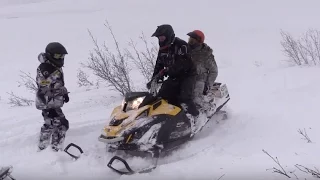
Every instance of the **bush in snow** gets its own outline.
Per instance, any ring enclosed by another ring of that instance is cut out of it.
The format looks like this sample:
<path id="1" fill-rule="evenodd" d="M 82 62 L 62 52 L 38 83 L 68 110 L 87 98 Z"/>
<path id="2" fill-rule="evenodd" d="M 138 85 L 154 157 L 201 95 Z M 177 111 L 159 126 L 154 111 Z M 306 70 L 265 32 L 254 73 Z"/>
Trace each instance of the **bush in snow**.
<path id="1" fill-rule="evenodd" d="M 26 89 L 32 93 L 35 93 L 36 92 L 38 88 L 37 87 L 36 80 L 32 77 L 30 73 L 26 73 L 22 71 L 20 71 L 21 74 L 20 75 L 21 81 L 18 81 L 19 85 L 18 87 L 24 86 Z"/>
<path id="2" fill-rule="evenodd" d="M 30 100 L 26 98 L 16 95 L 12 92 L 11 93 L 7 93 L 10 95 L 9 100 L 9 104 L 11 104 L 13 106 L 31 106 L 34 101 L 32 100 Z"/>
<path id="3" fill-rule="evenodd" d="M 27 72 L 20 71 L 21 74 L 20 75 L 21 81 L 18 81 L 18 87 L 22 87 L 26 88 L 29 92 L 33 94 L 36 93 L 37 89 L 36 79 L 35 81 L 34 77 L 33 79 L 30 73 L 25 73 Z M 6 93 L 10 95 L 8 99 L 10 104 L 13 106 L 31 106 L 34 101 L 27 98 L 23 97 L 17 95 L 12 92 L 8 93 Z"/>
<path id="4" fill-rule="evenodd" d="M 310 168 L 306 167 L 302 165 L 296 164 L 295 167 L 302 172 L 303 172 L 312 176 L 316 178 L 320 178 L 320 172 L 318 168 L 314 167 L 314 170 Z M 270 157 L 280 168 L 281 169 L 273 167 L 273 169 L 272 167 L 273 173 L 277 173 L 286 176 L 287 178 L 291 178 L 282 166 L 279 161 L 277 157 L 272 157 L 267 151 L 263 150 L 262 151 Z M 291 171 L 289 173 L 294 175 L 297 178 L 295 179 L 299 179 L 297 175 L 295 174 L 295 170 Z M 271 170 L 269 169 L 268 169 L 266 170 Z M 306 179 L 305 177 L 304 179 Z"/>
<path id="5" fill-rule="evenodd" d="M 78 82 L 77 82 L 79 87 L 86 86 L 92 86 L 94 85 L 93 82 L 88 79 L 89 77 L 89 75 L 82 70 L 80 69 L 78 69 L 77 78 L 78 78 Z"/>
<path id="6" fill-rule="evenodd" d="M 293 38 L 289 33 L 282 31 L 281 32 L 282 39 L 281 44 L 283 48 L 283 50 L 286 56 L 290 58 L 288 59 L 293 62 L 297 65 L 316 65 L 320 63 L 320 31 L 312 29 L 309 29 L 301 38 L 297 39 Z"/>
<path id="7" fill-rule="evenodd" d="M 108 28 L 108 29 L 113 39 L 113 42 L 116 48 L 116 52 L 114 53 L 110 51 L 108 47 L 105 43 L 100 47 L 97 41 L 93 36 L 91 32 L 89 31 L 90 36 L 93 40 L 94 46 L 93 52 L 90 53 L 90 57 L 86 64 L 82 63 L 82 66 L 91 70 L 92 70 L 94 75 L 107 82 L 108 86 L 119 92 L 123 95 L 128 92 L 133 91 L 133 84 L 130 75 L 131 70 L 128 64 L 131 60 L 144 78 L 146 82 L 151 78 L 155 64 L 156 59 L 158 51 L 157 45 L 151 43 L 151 46 L 147 41 L 145 36 L 143 33 L 139 38 L 143 43 L 145 49 L 142 51 L 137 48 L 137 44 L 131 39 L 128 44 L 131 49 L 125 48 L 121 50 L 114 34 L 111 27 L 107 21 L 104 25 Z M 80 83 L 86 83 L 92 85 L 87 79 L 86 75 L 82 73 L 78 73 L 78 78 Z"/>
<path id="8" fill-rule="evenodd" d="M 116 53 L 111 52 L 104 42 L 102 47 L 99 46 L 97 40 L 95 39 L 90 31 L 89 32 L 94 44 L 94 48 L 90 55 L 89 61 L 85 64 L 82 64 L 83 66 L 92 70 L 95 75 L 102 79 L 106 81 L 110 87 L 112 87 L 117 91 L 124 95 L 128 92 L 132 92 L 132 82 L 129 75 L 130 70 L 128 64 L 128 55 L 120 50 L 119 44 L 115 37 L 111 27 L 107 21 L 104 25 L 108 28 L 113 38 L 116 49 Z"/>
<path id="9" fill-rule="evenodd" d="M 129 45 L 132 49 L 134 53 L 132 53 L 129 51 L 127 51 L 127 53 L 129 57 L 135 64 L 137 68 L 143 76 L 147 83 L 152 76 L 158 52 L 158 47 L 156 44 L 152 43 L 151 44 L 151 48 L 147 41 L 145 36 L 143 32 L 142 35 L 138 38 L 143 42 L 145 49 L 145 51 L 139 51 L 136 46 L 136 45 L 131 38 L 131 40 L 129 43 Z M 135 56 L 132 55 L 135 54 Z"/>
<path id="10" fill-rule="evenodd" d="M 300 128 L 298 131 L 299 135 L 300 133 L 304 138 L 302 139 L 305 139 L 308 143 L 312 143 L 312 142 L 307 133 L 305 129 L 304 130 L 303 132 Z"/>

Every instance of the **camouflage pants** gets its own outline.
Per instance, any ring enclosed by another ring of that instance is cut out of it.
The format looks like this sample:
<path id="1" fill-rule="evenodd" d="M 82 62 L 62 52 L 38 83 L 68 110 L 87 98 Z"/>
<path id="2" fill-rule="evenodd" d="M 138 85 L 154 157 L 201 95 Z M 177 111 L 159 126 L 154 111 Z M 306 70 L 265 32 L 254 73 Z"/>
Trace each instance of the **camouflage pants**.
<path id="1" fill-rule="evenodd" d="M 203 95 L 204 97 L 203 92 L 205 88 L 205 82 L 201 81 L 197 81 L 195 84 L 194 93 L 194 101 L 198 107 L 202 107 L 203 101 L 204 103 L 203 97 Z"/>
<path id="2" fill-rule="evenodd" d="M 50 138 L 51 140 L 52 149 L 58 151 L 58 146 L 62 144 L 65 138 L 66 133 L 69 128 L 69 123 L 62 111 L 61 108 L 51 109 L 42 110 L 42 115 L 44 119 L 44 123 L 40 131 L 39 149 L 41 150 L 46 148 L 50 143 Z"/>

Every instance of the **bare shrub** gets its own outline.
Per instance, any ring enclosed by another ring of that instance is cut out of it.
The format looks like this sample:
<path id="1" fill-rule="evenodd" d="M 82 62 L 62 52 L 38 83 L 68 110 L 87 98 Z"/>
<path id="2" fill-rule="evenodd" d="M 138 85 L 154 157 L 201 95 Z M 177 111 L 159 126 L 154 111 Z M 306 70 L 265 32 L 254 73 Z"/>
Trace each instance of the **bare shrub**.
<path id="1" fill-rule="evenodd" d="M 285 32 L 281 30 L 281 34 L 282 38 L 281 45 L 282 45 L 284 54 L 288 57 L 289 57 L 289 60 L 293 62 L 297 65 L 316 65 L 320 63 L 320 31 L 313 29 L 309 29 L 301 38 L 297 39 L 293 38 L 288 32 Z"/>
<path id="2" fill-rule="evenodd" d="M 88 80 L 89 76 L 89 75 L 82 70 L 80 69 L 78 69 L 77 78 L 78 78 L 78 82 L 77 82 L 79 87 L 86 86 L 93 86 L 94 84 L 93 82 Z"/>
<path id="3" fill-rule="evenodd" d="M 312 142 L 307 133 L 305 129 L 304 130 L 303 132 L 300 128 L 298 131 L 299 135 L 300 133 L 304 138 L 303 139 L 307 140 L 307 143 L 312 143 Z"/>
<path id="4" fill-rule="evenodd" d="M 127 54 L 121 51 L 119 45 L 118 41 L 116 39 L 111 27 L 107 20 L 105 24 L 112 36 L 114 43 L 116 47 L 116 53 L 111 52 L 105 43 L 104 43 L 102 47 L 99 46 L 97 40 L 93 36 L 91 32 L 89 31 L 90 36 L 93 40 L 94 46 L 93 52 L 90 53 L 89 61 L 85 64 L 83 66 L 92 70 L 95 75 L 104 80 L 108 83 L 108 86 L 119 92 L 123 95 L 133 90 L 132 82 L 129 75 L 130 71 L 129 67 L 127 63 L 129 58 Z"/>
<path id="5" fill-rule="evenodd" d="M 158 52 L 158 48 L 156 44 L 152 43 L 149 45 L 143 32 L 139 38 L 143 43 L 145 48 L 144 51 L 139 51 L 137 48 L 136 43 L 134 43 L 132 39 L 130 40 L 129 45 L 132 48 L 133 52 L 132 54 L 128 49 L 127 52 L 127 53 L 130 59 L 134 62 L 136 66 L 140 71 L 147 83 L 152 76 L 156 60 Z M 134 53 L 135 55 L 135 56 L 133 55 Z"/>
<path id="6" fill-rule="evenodd" d="M 36 80 L 32 77 L 30 73 L 25 73 L 27 72 L 20 71 L 20 81 L 18 81 L 18 87 L 23 87 L 31 93 L 35 93 L 36 92 L 38 88 L 37 87 Z M 34 101 L 24 97 L 20 96 L 17 95 L 12 92 L 8 93 L 8 92 L 6 93 L 10 95 L 8 99 L 9 100 L 8 104 L 10 104 L 13 106 L 31 106 Z"/>
<path id="7" fill-rule="evenodd" d="M 217 180 L 220 180 L 226 175 L 224 174 L 220 176 Z"/>
<path id="8" fill-rule="evenodd" d="M 275 158 L 270 155 L 267 151 L 263 150 L 262 151 L 270 157 L 281 169 L 281 170 L 277 168 L 273 167 L 272 169 L 274 173 L 278 173 L 283 175 L 289 178 L 291 178 L 284 169 L 281 165 L 277 157 Z M 266 170 L 271 170 L 269 169 L 268 169 Z"/>
<path id="9" fill-rule="evenodd" d="M 18 81 L 19 84 L 18 87 L 24 86 L 26 89 L 32 93 L 36 92 L 38 90 L 37 86 L 36 81 L 31 75 L 30 73 L 25 73 L 27 72 L 20 71 L 21 74 L 20 75 L 21 81 Z"/>
<path id="10" fill-rule="evenodd" d="M 320 173 L 319 168 L 318 170 L 315 166 L 315 170 L 313 170 L 304 166 L 297 164 L 294 166 L 299 169 L 301 171 L 308 174 L 311 174 L 313 177 L 320 178 Z"/>
<path id="11" fill-rule="evenodd" d="M 12 91 L 11 93 L 6 93 L 10 95 L 9 99 L 9 103 L 7 104 L 11 104 L 13 106 L 31 106 L 34 101 L 20 96 L 15 95 Z"/>

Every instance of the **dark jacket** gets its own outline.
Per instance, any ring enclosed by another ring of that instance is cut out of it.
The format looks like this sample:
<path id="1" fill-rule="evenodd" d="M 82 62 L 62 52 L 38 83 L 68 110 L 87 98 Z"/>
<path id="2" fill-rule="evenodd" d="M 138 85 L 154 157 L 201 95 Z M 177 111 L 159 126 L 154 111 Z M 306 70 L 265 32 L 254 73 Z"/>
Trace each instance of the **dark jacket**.
<path id="1" fill-rule="evenodd" d="M 162 69 L 167 68 L 168 68 L 167 75 L 172 79 L 176 79 L 181 80 L 187 77 L 196 75 L 196 68 L 193 63 L 189 54 L 190 49 L 189 48 L 188 43 L 183 40 L 177 37 L 176 37 L 172 44 L 168 47 L 164 49 L 159 49 L 158 56 L 156 62 L 156 64 L 154 70 L 153 77 L 159 73 Z"/>

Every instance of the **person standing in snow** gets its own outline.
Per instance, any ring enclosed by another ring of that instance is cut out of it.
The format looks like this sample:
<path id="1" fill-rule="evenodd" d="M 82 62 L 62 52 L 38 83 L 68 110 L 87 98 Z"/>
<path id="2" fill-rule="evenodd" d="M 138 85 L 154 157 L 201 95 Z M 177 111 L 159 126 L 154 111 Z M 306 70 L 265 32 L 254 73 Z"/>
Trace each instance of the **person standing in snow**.
<path id="1" fill-rule="evenodd" d="M 152 78 L 159 74 L 162 80 L 164 76 L 168 76 L 168 78 L 162 85 L 160 91 L 159 89 L 158 97 L 161 97 L 169 101 L 169 103 L 180 106 L 181 102 L 187 106 L 187 112 L 194 117 L 198 116 L 199 112 L 196 107 L 193 101 L 193 92 L 195 80 L 196 70 L 194 65 L 189 55 L 189 50 L 187 42 L 175 36 L 172 26 L 167 24 L 164 24 L 157 27 L 156 31 L 153 33 L 152 37 L 157 37 L 159 42 L 159 46 L 160 46 Z M 152 79 L 148 84 L 147 83 L 147 88 L 150 89 Z"/>
<path id="2" fill-rule="evenodd" d="M 40 65 L 38 66 L 37 71 L 36 81 L 38 89 L 36 93 L 36 107 L 38 110 L 42 110 L 42 115 L 44 119 L 44 123 L 40 131 L 40 135 L 38 147 L 40 151 L 44 149 L 50 144 L 50 137 L 51 139 L 51 146 L 54 151 L 58 151 L 60 146 L 63 142 L 65 138 L 66 133 L 69 128 L 69 123 L 61 109 L 65 103 L 69 102 L 68 92 L 65 86 L 64 79 L 64 75 L 62 69 L 64 62 L 64 57 L 68 53 L 66 49 L 63 45 L 58 42 L 51 42 L 46 46 L 44 54 L 43 52 L 38 55 L 38 60 L 40 61 Z"/>
<path id="3" fill-rule="evenodd" d="M 216 79 L 218 75 L 218 70 L 217 63 L 216 63 L 214 55 L 212 54 L 213 50 L 205 43 L 204 44 L 205 37 L 203 32 L 199 30 L 195 30 L 193 31 L 188 33 L 189 38 L 188 43 L 191 50 L 190 54 L 193 62 L 196 66 L 197 72 L 196 81 L 194 91 L 194 102 L 195 102 L 197 106 L 202 107 L 204 103 L 203 100 L 203 95 L 212 88 L 214 87 L 214 84 Z"/>

